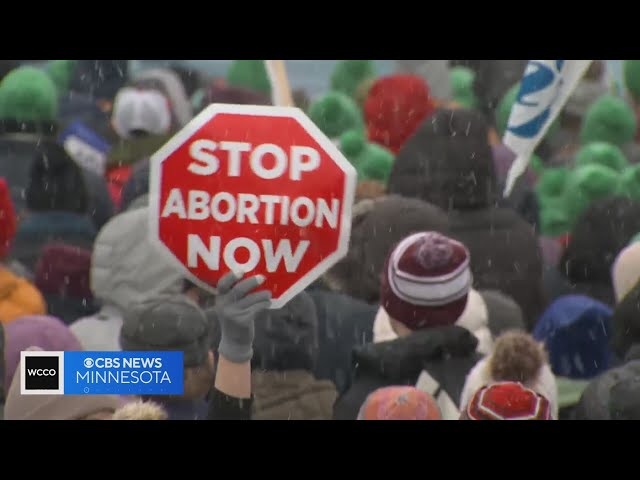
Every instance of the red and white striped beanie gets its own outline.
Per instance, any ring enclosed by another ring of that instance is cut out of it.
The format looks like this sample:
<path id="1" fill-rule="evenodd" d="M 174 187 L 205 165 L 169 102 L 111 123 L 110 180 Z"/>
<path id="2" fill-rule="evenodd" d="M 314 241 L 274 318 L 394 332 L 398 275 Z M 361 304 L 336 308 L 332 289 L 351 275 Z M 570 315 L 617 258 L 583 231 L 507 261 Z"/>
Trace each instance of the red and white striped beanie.
<path id="1" fill-rule="evenodd" d="M 381 305 L 391 317 L 411 330 L 416 330 L 438 326 L 453 325 L 464 311 L 472 281 L 472 275 L 469 267 L 470 257 L 468 250 L 463 244 L 436 232 L 421 232 L 407 237 L 396 246 L 387 259 L 381 281 Z"/>

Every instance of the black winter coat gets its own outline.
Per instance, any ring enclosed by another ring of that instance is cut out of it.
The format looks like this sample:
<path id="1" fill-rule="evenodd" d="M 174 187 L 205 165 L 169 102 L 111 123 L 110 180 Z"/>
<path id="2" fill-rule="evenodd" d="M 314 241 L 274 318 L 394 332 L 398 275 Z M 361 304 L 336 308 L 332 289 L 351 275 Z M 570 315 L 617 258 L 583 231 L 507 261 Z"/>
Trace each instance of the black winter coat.
<path id="1" fill-rule="evenodd" d="M 368 395 L 379 388 L 396 385 L 415 385 L 424 369 L 439 385 L 441 390 L 447 393 L 453 402 L 458 406 L 467 374 L 481 357 L 476 353 L 477 339 L 467 330 L 458 326 L 446 326 L 433 328 L 415 332 L 407 336 L 390 341 L 367 345 L 356 349 L 353 354 L 354 380 L 348 391 L 338 399 L 334 408 L 334 420 L 355 420 Z"/>

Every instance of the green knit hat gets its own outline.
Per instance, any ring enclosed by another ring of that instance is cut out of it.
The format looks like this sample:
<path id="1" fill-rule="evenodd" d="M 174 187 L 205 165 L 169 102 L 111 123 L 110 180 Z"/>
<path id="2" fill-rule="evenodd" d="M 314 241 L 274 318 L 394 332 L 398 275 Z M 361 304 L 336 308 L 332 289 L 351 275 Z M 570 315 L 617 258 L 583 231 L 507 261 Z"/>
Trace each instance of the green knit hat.
<path id="1" fill-rule="evenodd" d="M 478 104 L 478 100 L 473 90 L 473 85 L 475 78 L 475 73 L 469 68 L 461 66 L 450 68 L 450 78 L 453 100 L 461 105 L 462 107 L 471 109 L 476 108 Z"/>
<path id="2" fill-rule="evenodd" d="M 640 60 L 625 60 L 623 64 L 624 79 L 625 85 L 627 89 L 635 100 L 640 100 Z"/>
<path id="3" fill-rule="evenodd" d="M 535 190 L 541 205 L 542 206 L 555 200 L 562 199 L 571 173 L 569 169 L 560 167 L 546 168 L 540 176 L 536 184 Z"/>
<path id="4" fill-rule="evenodd" d="M 640 164 L 635 164 L 624 169 L 621 174 L 619 189 L 619 194 L 630 198 L 637 201 L 640 201 Z"/>
<path id="5" fill-rule="evenodd" d="M 635 115 L 630 106 L 622 99 L 612 95 L 603 95 L 596 100 L 589 108 L 583 120 L 580 135 L 580 140 L 583 145 L 598 141 L 606 142 L 615 145 L 620 146 L 624 145 L 633 140 L 636 132 L 637 125 Z"/>
<path id="6" fill-rule="evenodd" d="M 339 60 L 332 73 L 330 82 L 331 90 L 340 92 L 350 97 L 354 97 L 359 86 L 367 79 L 375 77 L 376 75 L 374 62 L 371 60 Z"/>
<path id="7" fill-rule="evenodd" d="M 393 164 L 394 158 L 392 153 L 379 145 L 367 142 L 363 132 L 356 130 L 351 130 L 344 133 L 340 138 L 340 149 L 356 169 L 358 173 L 359 180 L 375 180 L 386 184 Z"/>
<path id="8" fill-rule="evenodd" d="M 597 164 L 590 164 L 575 169 L 567 182 L 565 195 L 566 199 L 566 209 L 571 225 L 575 224 L 581 215 L 589 206 L 594 201 L 608 196 L 618 192 L 621 178 L 620 174 L 614 170 L 605 166 Z"/>
<path id="9" fill-rule="evenodd" d="M 329 92 L 313 102 L 309 108 L 308 115 L 321 131 L 330 138 L 335 139 L 347 131 L 354 129 L 364 131 L 364 123 L 361 112 L 354 100 L 344 94 L 337 92 Z"/>
<path id="10" fill-rule="evenodd" d="M 7 74 L 0 84 L 0 119 L 9 119 L 17 121 L 35 121 L 52 122 L 56 120 L 58 109 L 58 99 L 55 85 L 48 75 L 42 70 L 34 67 L 20 67 Z"/>
<path id="11" fill-rule="evenodd" d="M 234 60 L 227 72 L 226 81 L 229 86 L 245 88 L 258 92 L 268 96 L 271 95 L 271 83 L 265 65 L 264 60 Z"/>
<path id="12" fill-rule="evenodd" d="M 61 95 L 65 94 L 68 90 L 69 84 L 72 76 L 74 72 L 77 60 L 53 60 L 48 63 L 46 70 L 53 81 L 57 89 L 58 94 Z"/>
<path id="13" fill-rule="evenodd" d="M 618 146 L 603 142 L 594 142 L 583 146 L 576 155 L 574 164 L 578 167 L 590 164 L 597 164 L 605 166 L 617 171 L 621 171 L 629 165 L 625 156 Z"/>
<path id="14" fill-rule="evenodd" d="M 559 237 L 571 230 L 571 225 L 565 207 L 564 198 L 560 198 L 558 199 L 550 199 L 546 205 L 540 207 L 540 228 L 542 235 L 552 237 Z"/>
<path id="15" fill-rule="evenodd" d="M 508 90 L 499 102 L 495 111 L 496 127 L 501 138 L 504 136 L 508 123 L 511 110 L 516 101 L 520 87 L 520 83 L 517 83 Z M 550 126 L 546 134 L 547 138 L 556 134 L 560 128 L 558 119 L 556 119 Z"/>
<path id="16" fill-rule="evenodd" d="M 540 216 L 540 226 L 542 234 L 555 237 L 563 234 L 569 231 L 571 227 L 566 210 L 565 199 L 564 195 L 569 178 L 571 174 L 570 170 L 566 168 L 554 167 L 543 169 L 535 188 L 539 202 Z"/>

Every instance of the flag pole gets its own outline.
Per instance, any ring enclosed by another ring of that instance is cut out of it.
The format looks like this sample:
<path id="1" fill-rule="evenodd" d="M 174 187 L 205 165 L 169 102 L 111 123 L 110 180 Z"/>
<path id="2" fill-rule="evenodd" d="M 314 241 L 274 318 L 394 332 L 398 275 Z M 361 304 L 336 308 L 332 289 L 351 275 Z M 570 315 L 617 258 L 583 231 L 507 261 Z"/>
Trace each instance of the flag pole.
<path id="1" fill-rule="evenodd" d="M 288 77 L 284 60 L 265 60 L 265 66 L 271 82 L 272 88 L 272 101 L 275 106 L 286 106 L 290 107 L 295 106 Z"/>

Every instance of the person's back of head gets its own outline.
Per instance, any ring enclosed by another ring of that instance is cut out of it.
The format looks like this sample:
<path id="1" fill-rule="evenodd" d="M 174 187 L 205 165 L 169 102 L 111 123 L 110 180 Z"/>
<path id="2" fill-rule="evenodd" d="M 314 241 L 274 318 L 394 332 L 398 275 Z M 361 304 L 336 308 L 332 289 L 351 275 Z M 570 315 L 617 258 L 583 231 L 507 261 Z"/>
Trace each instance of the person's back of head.
<path id="1" fill-rule="evenodd" d="M 423 231 L 434 231 L 445 233 L 449 230 L 448 216 L 439 208 L 422 200 L 393 195 L 371 200 L 365 200 L 358 203 L 354 208 L 352 219 L 350 246 L 347 256 L 328 272 L 324 276 L 327 284 L 332 289 L 369 303 L 378 303 L 380 296 L 380 278 L 386 257 L 391 249 L 404 238 L 412 234 Z"/>
<path id="2" fill-rule="evenodd" d="M 345 133 L 351 130 L 364 131 L 364 124 L 361 111 L 355 101 L 346 95 L 339 92 L 329 91 L 313 101 L 309 107 L 308 112 L 308 116 L 321 131 L 331 139 L 336 139 Z"/>
<path id="3" fill-rule="evenodd" d="M 517 382 L 501 382 L 480 388 L 473 396 L 467 407 L 462 413 L 460 420 L 553 420 L 549 401 L 543 396 Z"/>
<path id="4" fill-rule="evenodd" d="M 381 275 L 380 305 L 388 314 L 394 331 L 400 336 L 406 335 L 413 331 L 440 326 L 454 325 L 464 312 L 472 282 L 472 277 L 469 265 L 470 257 L 468 250 L 463 244 L 436 232 L 420 232 L 412 235 L 402 240 L 389 254 Z"/>
<path id="5" fill-rule="evenodd" d="M 90 285 L 91 251 L 83 248 L 62 243 L 51 243 L 44 247 L 36 266 L 34 283 L 46 299 L 49 313 L 57 316 L 67 324 L 97 311 Z"/>
<path id="6" fill-rule="evenodd" d="M 357 420 L 441 420 L 442 416 L 437 403 L 431 395 L 416 388 L 411 386 L 391 386 L 378 389 L 369 395 L 362 406 L 358 415 Z"/>
<path id="7" fill-rule="evenodd" d="M 5 385 L 10 385 L 15 374 L 20 360 L 20 352 L 32 346 L 37 347 L 45 351 L 79 351 L 83 350 L 78 340 L 66 324 L 57 318 L 43 315 L 35 315 L 18 318 L 4 325 L 5 340 L 4 349 L 4 357 L 6 362 L 5 377 Z"/>
<path id="8" fill-rule="evenodd" d="M 496 199 L 496 177 L 492 151 L 488 142 L 488 124 L 480 112 L 465 109 L 451 110 L 440 109 L 421 123 L 415 134 L 411 136 L 397 155 L 388 182 L 388 193 L 421 199 L 432 203 L 446 210 L 462 210 L 484 208 L 494 204 Z"/>
<path id="9" fill-rule="evenodd" d="M 87 189 L 81 169 L 69 156 L 62 146 L 52 141 L 43 141 L 36 149 L 31 168 L 29 180 L 26 190 L 26 203 L 27 209 L 33 212 L 61 211 L 79 214 L 87 214 L 89 198 Z"/>
<path id="10" fill-rule="evenodd" d="M 126 87 L 119 90 L 115 98 L 111 121 L 113 129 L 121 139 L 133 139 L 145 136 L 159 136 L 168 134 L 172 127 L 171 112 L 168 99 L 159 91 L 150 89 L 144 90 L 130 87 Z"/>
<path id="11" fill-rule="evenodd" d="M 255 325 L 254 356 L 251 362 L 256 368 L 271 371 L 280 371 L 299 370 L 312 371 L 318 347 L 318 320 L 315 304 L 310 296 L 306 293 L 302 292 L 289 301 L 283 308 L 263 311 L 256 320 Z"/>
<path id="12" fill-rule="evenodd" d="M 633 419 L 638 411 L 637 380 L 640 376 L 640 360 L 631 360 L 621 366 L 612 369 L 593 379 L 585 389 L 575 409 L 575 420 L 592 420 Z"/>
<path id="13" fill-rule="evenodd" d="M 471 370 L 466 379 L 461 398 L 461 404 L 466 407 L 470 402 L 475 392 L 483 386 L 503 382 L 516 382 L 544 396 L 549 402 L 553 418 L 558 418 L 558 390 L 555 378 L 549 365 L 544 345 L 540 343 L 529 334 L 523 331 L 507 331 L 498 337 L 489 356 L 482 360 Z"/>
<path id="14" fill-rule="evenodd" d="M 543 342 L 549 354 L 550 365 L 555 375 L 576 379 L 590 379 L 607 370 L 611 362 L 611 351 L 609 345 L 612 329 L 611 323 L 612 311 L 608 306 L 591 298 L 581 295 L 568 295 L 559 298 L 549 306 L 540 318 L 533 332 L 533 336 L 539 341 Z"/>
<path id="15" fill-rule="evenodd" d="M 130 306 L 125 313 L 120 339 L 123 350 L 128 351 L 182 351 L 184 355 L 184 391 L 182 398 L 189 400 L 203 399 L 212 387 L 214 374 L 213 355 L 210 350 L 210 341 L 211 331 L 208 319 L 199 306 L 185 295 L 165 295 L 148 299 Z"/>
<path id="16" fill-rule="evenodd" d="M 607 285 L 611 284 L 611 268 L 619 252 L 628 244 L 630 239 L 640 230 L 640 203 L 627 198 L 617 197 L 609 197 L 593 202 L 579 218 L 571 232 L 570 241 L 559 262 L 559 269 L 571 282 L 592 281 L 602 282 Z"/>
<path id="17" fill-rule="evenodd" d="M 12 127 L 18 131 L 22 130 L 21 124 L 29 124 L 42 133 L 52 133 L 58 110 L 58 99 L 55 84 L 44 71 L 34 67 L 20 67 L 10 72 L 5 76 L 0 84 L 0 119 L 4 122 L 11 122 L 21 125 Z"/>
<path id="18" fill-rule="evenodd" d="M 369 140 L 379 144 L 396 154 L 419 127 L 434 111 L 435 105 L 430 93 L 430 87 L 424 79 L 416 75 L 393 75 L 379 78 L 374 81 L 368 90 L 363 109 Z"/>
<path id="19" fill-rule="evenodd" d="M 168 414 L 161 406 L 151 401 L 132 401 L 117 409 L 114 413 L 111 419 L 116 420 L 168 420 Z"/>
<path id="20" fill-rule="evenodd" d="M 504 333 L 497 338 L 489 362 L 490 375 L 493 380 L 498 382 L 509 381 L 527 384 L 535 381 L 540 374 L 542 368 L 547 362 L 546 353 L 543 346 L 525 332 L 512 331 Z"/>
<path id="21" fill-rule="evenodd" d="M 583 145 L 593 142 L 600 141 L 609 143 L 618 146 L 622 146 L 632 141 L 636 133 L 637 125 L 637 121 L 632 108 L 622 99 L 613 95 L 606 94 L 601 96 L 590 105 L 584 117 L 581 128 L 580 135 L 580 140 Z"/>

